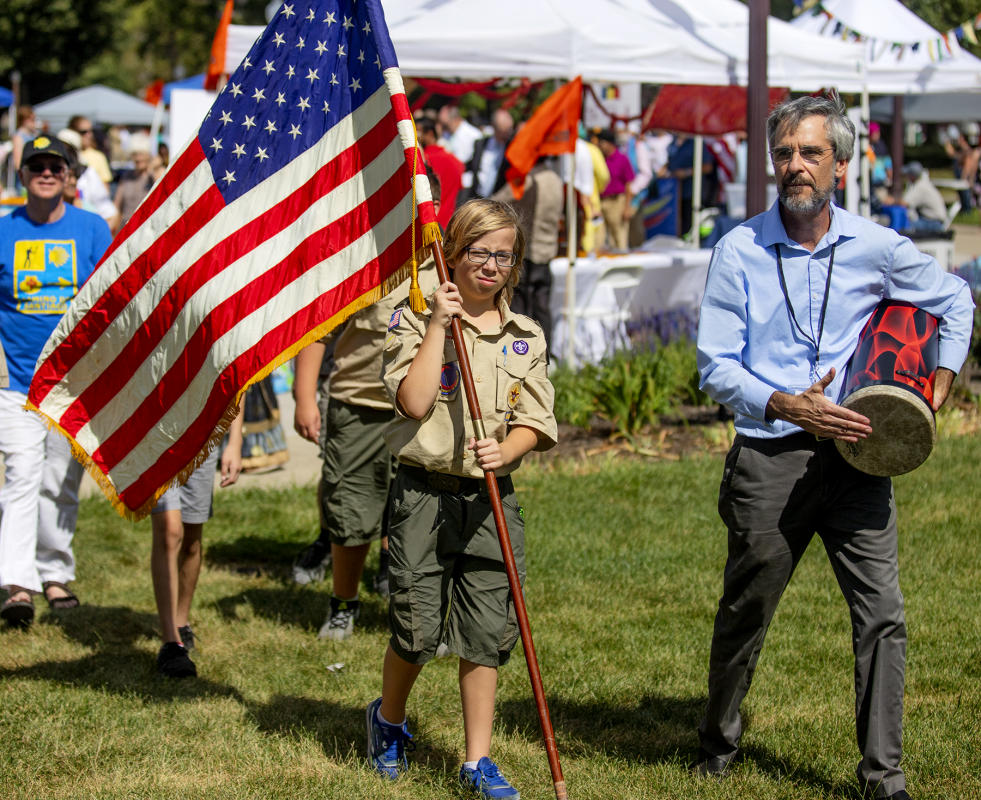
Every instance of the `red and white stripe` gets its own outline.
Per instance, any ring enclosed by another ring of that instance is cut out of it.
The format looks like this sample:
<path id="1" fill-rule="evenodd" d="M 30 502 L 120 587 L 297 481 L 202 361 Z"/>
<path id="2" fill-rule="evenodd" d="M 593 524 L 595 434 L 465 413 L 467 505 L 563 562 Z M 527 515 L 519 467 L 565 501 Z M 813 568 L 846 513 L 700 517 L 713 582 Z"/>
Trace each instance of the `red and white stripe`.
<path id="1" fill-rule="evenodd" d="M 421 224 L 433 221 L 431 198 L 404 94 L 389 94 L 392 88 L 402 89 L 397 69 L 386 70 L 386 84 L 348 117 L 329 130 L 317 144 L 249 192 L 226 206 L 196 136 L 117 238 L 41 353 L 29 400 L 68 434 L 106 476 L 127 510 L 141 510 L 199 455 L 235 397 L 250 381 L 316 330 L 321 336 L 326 323 L 397 271 L 412 256 L 412 168 Z M 423 243 L 417 229 L 416 248 Z"/>

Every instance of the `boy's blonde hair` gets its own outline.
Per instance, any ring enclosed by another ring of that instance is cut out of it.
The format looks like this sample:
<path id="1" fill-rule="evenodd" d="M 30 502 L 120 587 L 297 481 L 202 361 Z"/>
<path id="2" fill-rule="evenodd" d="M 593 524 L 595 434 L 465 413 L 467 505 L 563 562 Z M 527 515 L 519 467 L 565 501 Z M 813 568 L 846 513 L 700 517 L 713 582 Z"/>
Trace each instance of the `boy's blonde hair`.
<path id="1" fill-rule="evenodd" d="M 443 242 L 443 248 L 447 266 L 451 269 L 464 258 L 466 249 L 482 236 L 504 228 L 514 229 L 514 244 L 513 249 L 516 259 L 515 266 L 511 268 L 507 281 L 499 294 L 503 294 L 505 301 L 510 304 L 516 286 L 520 278 L 525 246 L 525 239 L 517 214 L 509 204 L 478 197 L 467 202 L 455 211 L 447 226 Z"/>

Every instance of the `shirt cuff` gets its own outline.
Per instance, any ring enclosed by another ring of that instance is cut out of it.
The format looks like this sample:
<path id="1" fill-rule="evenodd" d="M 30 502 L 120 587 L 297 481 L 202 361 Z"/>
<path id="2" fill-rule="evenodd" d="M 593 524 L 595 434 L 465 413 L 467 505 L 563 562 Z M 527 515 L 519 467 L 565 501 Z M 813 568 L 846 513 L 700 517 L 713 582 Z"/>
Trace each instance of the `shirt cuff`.
<path id="1" fill-rule="evenodd" d="M 775 420 L 766 418 L 766 407 L 771 397 L 777 390 L 770 386 L 761 382 L 755 381 L 747 387 L 743 394 L 745 413 L 749 416 L 767 424 L 772 424 Z"/>

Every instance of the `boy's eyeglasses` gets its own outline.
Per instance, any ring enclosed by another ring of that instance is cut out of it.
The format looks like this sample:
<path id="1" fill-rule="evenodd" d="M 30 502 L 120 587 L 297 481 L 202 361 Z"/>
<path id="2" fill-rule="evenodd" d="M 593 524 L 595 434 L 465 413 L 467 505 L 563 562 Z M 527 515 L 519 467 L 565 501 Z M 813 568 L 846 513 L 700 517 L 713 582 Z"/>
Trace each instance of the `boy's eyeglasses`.
<path id="1" fill-rule="evenodd" d="M 499 251 L 493 252 L 486 249 L 469 247 L 465 249 L 469 262 L 476 265 L 484 265 L 493 255 L 497 267 L 501 269 L 509 269 L 516 265 L 517 258 L 515 253 L 506 251 Z"/>

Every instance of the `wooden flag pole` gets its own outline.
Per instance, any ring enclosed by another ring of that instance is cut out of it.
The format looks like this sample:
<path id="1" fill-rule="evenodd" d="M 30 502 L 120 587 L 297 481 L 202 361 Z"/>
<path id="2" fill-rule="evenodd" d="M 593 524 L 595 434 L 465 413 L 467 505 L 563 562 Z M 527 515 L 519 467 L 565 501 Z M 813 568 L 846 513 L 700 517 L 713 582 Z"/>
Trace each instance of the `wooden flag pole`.
<path id="1" fill-rule="evenodd" d="M 529 623 L 522 590 L 505 517 L 496 475 L 492 470 L 486 470 L 485 478 L 516 614 L 527 665 L 552 777 L 556 800 L 567 800 L 566 785 L 563 776 Z M 483 440 L 486 436 L 460 320 L 455 316 L 451 322 L 451 332 L 458 359 L 463 388 L 473 422 L 476 440 Z M 450 281 L 450 277 L 441 243 L 438 239 L 431 245 L 440 284 Z"/>

